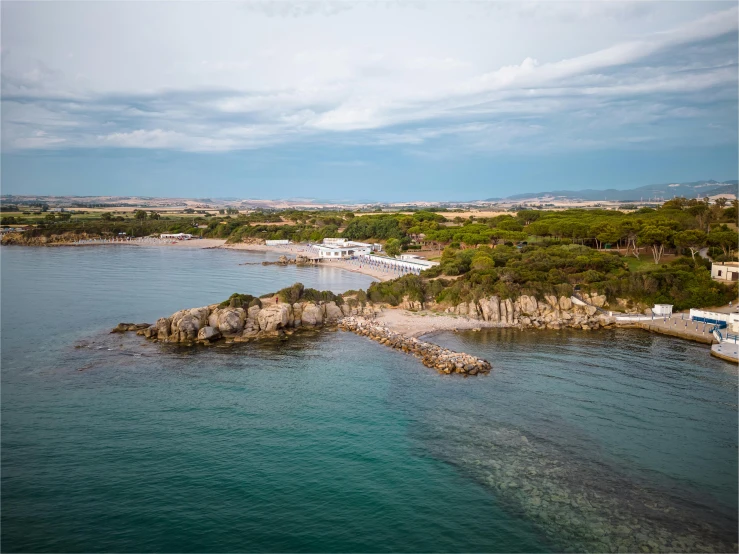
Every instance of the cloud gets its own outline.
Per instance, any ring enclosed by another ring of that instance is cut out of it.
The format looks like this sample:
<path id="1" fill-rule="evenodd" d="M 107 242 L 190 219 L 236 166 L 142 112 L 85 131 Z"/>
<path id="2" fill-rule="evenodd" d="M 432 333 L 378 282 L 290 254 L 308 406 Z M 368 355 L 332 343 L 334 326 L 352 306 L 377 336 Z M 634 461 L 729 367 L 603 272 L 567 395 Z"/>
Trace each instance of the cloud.
<path id="1" fill-rule="evenodd" d="M 735 140 L 736 122 L 737 56 L 737 8 L 721 9 L 690 4 L 667 10 L 657 5 L 619 2 L 506 4 L 445 3 L 384 5 L 322 2 L 311 3 L 249 2 L 244 5 L 216 4 L 209 11 L 197 4 L 76 4 L 65 10 L 51 4 L 37 4 L 33 9 L 13 4 L 3 15 L 2 149 L 129 148 L 207 152 L 268 148 L 284 144 L 313 144 L 411 148 L 438 146 L 451 152 L 561 147 L 575 148 L 667 141 L 689 144 L 720 123 L 724 129 L 705 140 Z M 141 19 L 149 23 L 134 42 L 128 30 Z M 79 26 L 80 14 L 100 25 Z M 52 29 L 62 34 L 56 41 L 45 42 Z M 181 27 L 172 28 L 172 15 L 178 15 Z M 111 45 L 98 53 L 90 44 Z M 597 22 L 603 32 L 589 32 Z"/>

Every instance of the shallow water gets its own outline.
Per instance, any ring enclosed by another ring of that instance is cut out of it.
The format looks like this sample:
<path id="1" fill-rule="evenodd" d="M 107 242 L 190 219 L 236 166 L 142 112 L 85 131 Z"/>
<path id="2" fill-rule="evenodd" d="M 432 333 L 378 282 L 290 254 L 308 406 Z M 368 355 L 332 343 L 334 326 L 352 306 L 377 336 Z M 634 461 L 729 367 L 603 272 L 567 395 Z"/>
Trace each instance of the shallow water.
<path id="1" fill-rule="evenodd" d="M 624 549 L 632 539 L 652 550 L 720 549 L 736 540 L 737 452 L 736 370 L 709 356 L 706 347 L 635 331 L 524 333 L 504 330 L 434 336 L 433 341 L 488 358 L 495 366 L 490 376 L 466 379 L 437 375 L 412 358 L 352 334 L 323 332 L 315 336 L 294 336 L 288 344 L 186 349 L 148 344 L 139 337 L 106 334 L 119 321 L 150 321 L 183 308 L 216 302 L 235 292 L 266 293 L 298 281 L 319 289 L 344 290 L 368 286 L 369 278 L 335 269 L 237 265 L 275 256 L 230 251 L 124 247 L 2 249 L 2 550 L 7 551 L 468 551 L 516 552 Z"/>

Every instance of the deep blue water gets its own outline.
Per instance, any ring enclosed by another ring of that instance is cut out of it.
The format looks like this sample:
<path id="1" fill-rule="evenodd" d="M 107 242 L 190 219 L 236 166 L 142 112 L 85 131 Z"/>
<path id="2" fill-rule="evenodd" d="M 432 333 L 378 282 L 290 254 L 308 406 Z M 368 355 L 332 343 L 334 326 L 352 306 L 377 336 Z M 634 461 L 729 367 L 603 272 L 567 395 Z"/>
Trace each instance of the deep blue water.
<path id="1" fill-rule="evenodd" d="M 533 333 L 504 330 L 434 336 L 433 341 L 488 358 L 495 366 L 490 376 L 466 379 L 437 375 L 412 358 L 352 334 L 339 332 L 293 337 L 288 344 L 185 350 L 148 343 L 135 336 L 108 335 L 107 331 L 120 321 L 152 321 L 177 310 L 220 301 L 236 291 L 262 295 L 298 281 L 319 289 L 345 290 L 367 287 L 370 278 L 336 269 L 238 265 L 270 256 L 227 251 L 119 246 L 82 248 L 2 248 L 2 551 L 210 551 L 473 551 L 518 552 L 625 549 L 635 543 L 649 550 L 724 550 L 736 541 L 737 477 L 737 369 L 708 355 L 707 347 L 635 331 Z"/>

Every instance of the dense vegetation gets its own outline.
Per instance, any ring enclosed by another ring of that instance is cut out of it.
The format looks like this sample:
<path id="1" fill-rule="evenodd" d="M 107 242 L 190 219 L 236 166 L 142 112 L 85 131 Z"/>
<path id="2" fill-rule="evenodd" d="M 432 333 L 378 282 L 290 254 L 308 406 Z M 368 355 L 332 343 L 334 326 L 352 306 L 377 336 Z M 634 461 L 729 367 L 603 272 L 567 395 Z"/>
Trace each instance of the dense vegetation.
<path id="1" fill-rule="evenodd" d="M 230 207 L 218 213 L 195 212 L 184 216 L 171 216 L 145 211 L 91 214 L 38 212 L 32 215 L 6 211 L 1 223 L 5 226 L 33 222 L 25 236 L 32 237 L 83 233 L 94 236 L 113 236 L 123 232 L 130 236 L 143 236 L 167 232 L 182 232 L 234 242 L 270 239 L 288 239 L 299 243 L 339 236 L 354 240 L 384 242 L 386 251 L 392 255 L 408 249 L 433 248 L 440 254 L 441 265 L 421 274 L 371 286 L 365 297 L 398 305 L 406 296 L 413 300 L 455 304 L 493 294 L 511 298 L 523 294 L 571 294 L 575 287 L 605 293 L 611 302 L 620 297 L 646 304 L 665 302 L 680 308 L 723 304 L 736 295 L 736 285 L 724 285 L 710 280 L 709 262 L 700 253 L 704 248 L 714 261 L 737 259 L 737 202 L 674 198 L 658 208 L 643 208 L 629 211 L 607 210 L 518 210 L 488 218 L 460 216 L 425 210 L 403 213 L 358 214 L 344 211 L 257 211 L 245 215 Z M 308 289 L 290 287 L 277 293 L 284 302 L 298 299 L 342 301 L 340 297 Z M 249 306 L 255 298 L 229 298 L 229 303 Z M 363 291 L 354 297 L 365 298 Z"/>
<path id="2" fill-rule="evenodd" d="M 570 296 L 578 289 L 584 292 L 597 292 L 606 295 L 610 303 L 615 304 L 619 298 L 642 304 L 669 303 L 680 309 L 692 307 L 724 305 L 737 296 L 736 284 L 721 284 L 710 278 L 710 262 L 702 258 L 681 257 L 668 263 L 639 270 L 631 270 L 624 256 L 614 252 L 597 251 L 586 246 L 573 244 L 556 244 L 551 245 L 530 245 L 520 248 L 504 246 L 459 250 L 449 247 L 445 249 L 441 265 L 425 271 L 420 277 L 411 275 L 387 282 L 373 284 L 368 291 L 370 300 L 398 305 L 406 295 L 412 301 L 428 302 L 432 300 L 443 305 L 455 305 L 494 295 L 504 298 L 515 298 L 523 294 L 536 296 L 540 299 L 549 294 Z M 444 275 L 459 276 L 455 279 L 443 279 Z"/>

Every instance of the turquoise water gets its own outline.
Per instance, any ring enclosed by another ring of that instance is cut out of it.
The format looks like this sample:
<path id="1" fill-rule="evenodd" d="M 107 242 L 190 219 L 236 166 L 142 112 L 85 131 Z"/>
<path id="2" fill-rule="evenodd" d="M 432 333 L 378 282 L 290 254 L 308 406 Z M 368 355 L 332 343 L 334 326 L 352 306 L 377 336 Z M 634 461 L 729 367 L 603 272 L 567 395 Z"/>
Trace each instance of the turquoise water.
<path id="1" fill-rule="evenodd" d="M 526 552 L 625 548 L 625 535 L 652 542 L 657 550 L 668 544 L 701 545 L 714 550 L 736 542 L 737 452 L 737 375 L 731 365 L 709 357 L 705 347 L 634 331 L 526 333 L 507 331 L 438 335 L 432 340 L 488 358 L 495 368 L 489 377 L 465 379 L 438 375 L 409 357 L 352 334 L 324 332 L 316 337 L 293 337 L 288 344 L 206 349 L 181 349 L 145 343 L 140 337 L 106 334 L 119 321 L 150 321 L 181 308 L 216 302 L 236 291 L 262 294 L 302 280 L 307 286 L 338 291 L 366 287 L 370 278 L 334 269 L 239 265 L 273 257 L 234 251 L 123 247 L 2 249 L 2 551 L 312 551 L 466 551 Z"/>

